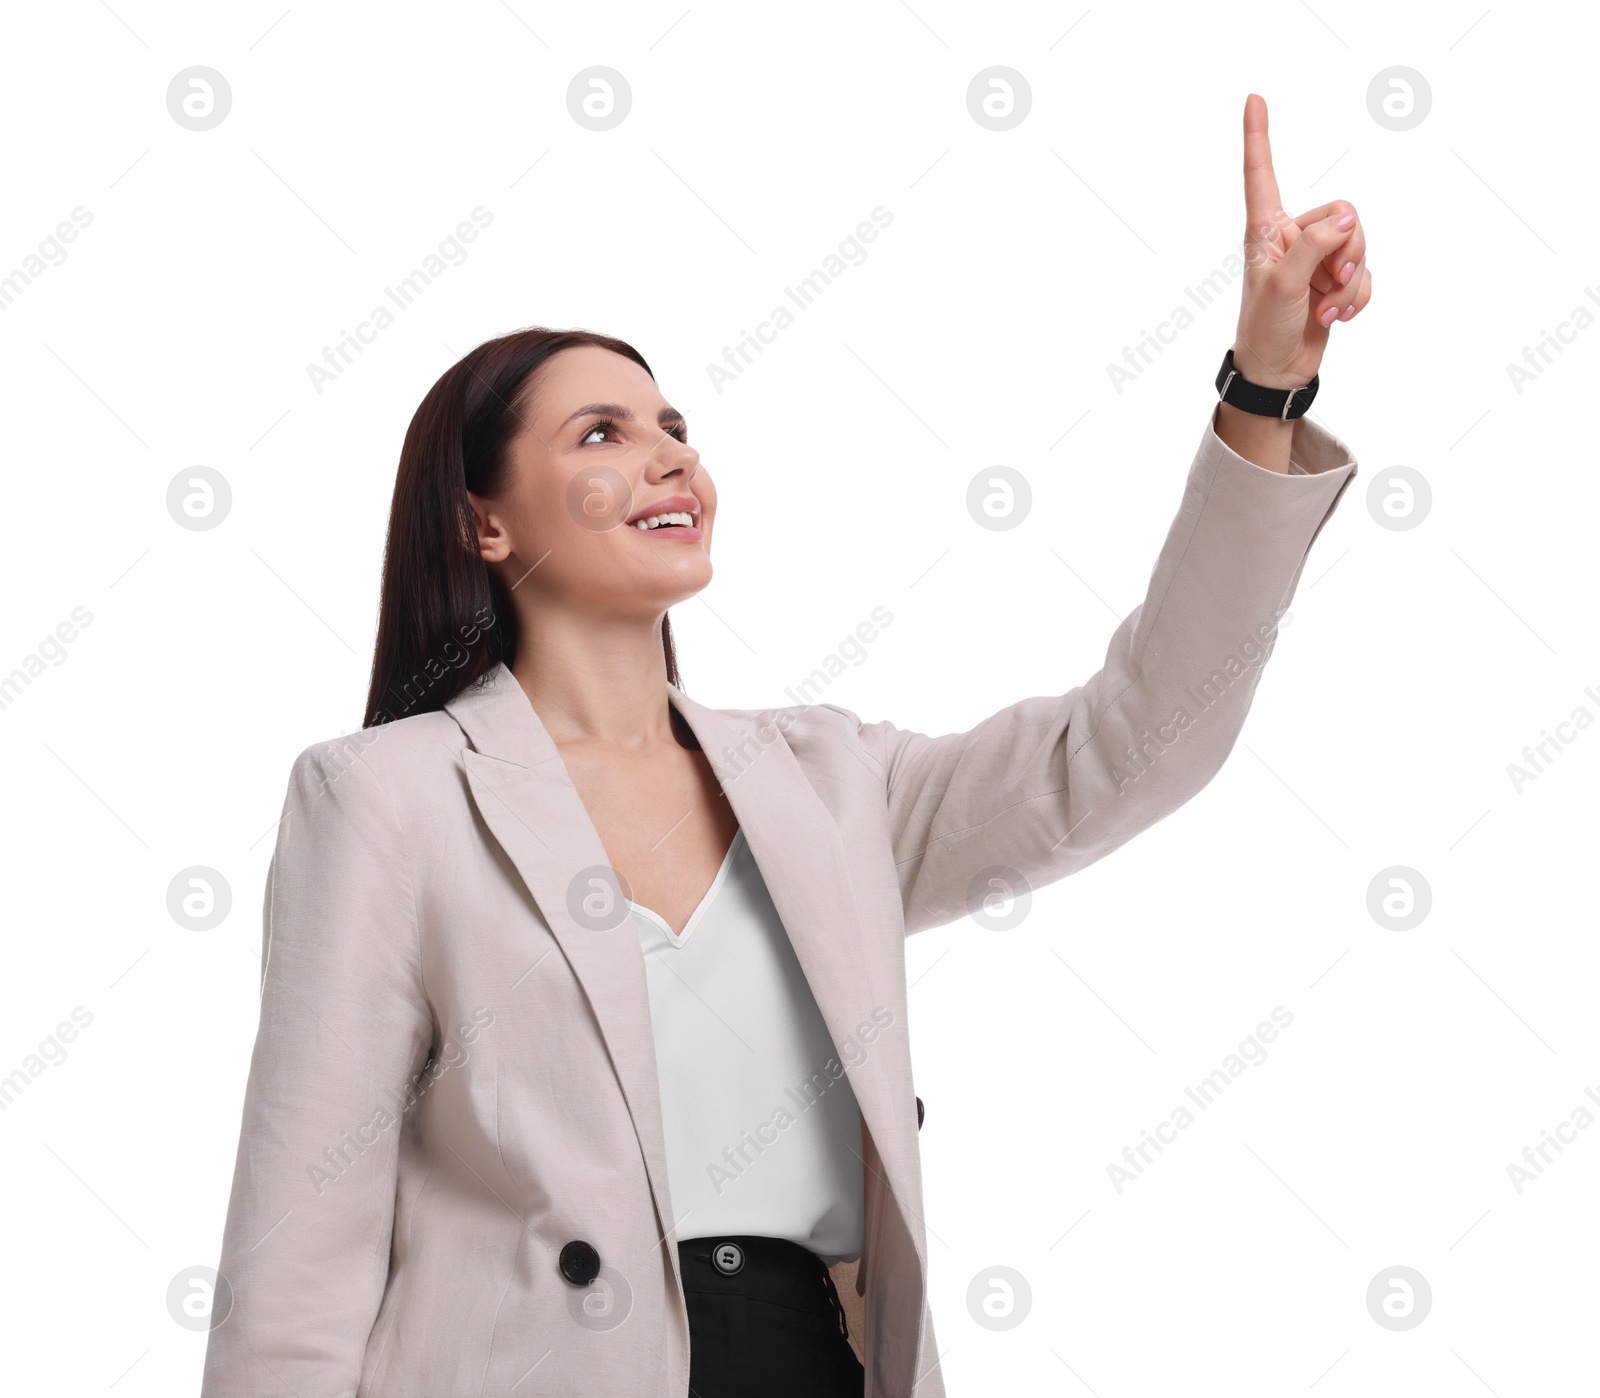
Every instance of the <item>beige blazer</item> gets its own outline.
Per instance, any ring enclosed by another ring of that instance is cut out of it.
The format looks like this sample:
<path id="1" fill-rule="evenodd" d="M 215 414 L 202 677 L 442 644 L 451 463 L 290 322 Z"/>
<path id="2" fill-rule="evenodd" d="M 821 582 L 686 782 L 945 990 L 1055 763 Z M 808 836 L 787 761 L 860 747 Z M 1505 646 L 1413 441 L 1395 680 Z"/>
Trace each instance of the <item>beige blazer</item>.
<path id="1" fill-rule="evenodd" d="M 266 891 L 259 1028 L 248 1078 L 201 1398 L 685 1398 L 691 1354 L 675 1240 L 697 1235 L 670 1200 L 645 972 L 635 926 L 617 912 L 604 849 L 556 748 L 521 687 L 505 667 L 440 710 L 307 747 L 294 762 Z M 775 709 L 721 709 L 669 692 L 720 777 L 844 1063 L 861 1111 L 866 1214 L 860 1269 L 867 1398 L 944 1398 L 932 1318 L 904 961 L 907 935 L 969 916 L 1001 876 L 1038 888 L 1088 866 L 1197 795 L 1229 755 L 1311 546 L 1357 471 L 1346 444 L 1305 418 L 1293 436 L 1298 474 L 1278 475 L 1236 456 L 1207 426 L 1143 601 L 1112 635 L 1101 670 L 1076 689 L 1014 702 L 963 732 L 931 737 L 824 703 Z M 598 1253 L 599 1278 L 579 1286 L 559 1266 L 563 1247 L 576 1240 Z M 970 1320 L 957 1313 L 940 1321 L 958 1336 Z"/>

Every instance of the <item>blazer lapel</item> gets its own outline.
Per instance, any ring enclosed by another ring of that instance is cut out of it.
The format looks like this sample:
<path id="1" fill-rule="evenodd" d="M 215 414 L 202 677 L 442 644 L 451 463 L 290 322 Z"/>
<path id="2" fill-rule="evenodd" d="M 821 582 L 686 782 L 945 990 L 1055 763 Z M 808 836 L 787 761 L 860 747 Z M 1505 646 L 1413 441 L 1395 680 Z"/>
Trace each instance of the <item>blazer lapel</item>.
<path id="1" fill-rule="evenodd" d="M 472 799 L 487 826 L 515 866 L 588 998 L 632 1117 L 664 1238 L 669 1239 L 673 1226 L 645 966 L 634 922 L 623 908 L 597 908 L 593 900 L 597 886 L 579 877 L 582 871 L 609 869 L 607 853 L 556 747 L 518 681 L 502 663 L 481 687 L 469 689 L 444 705 L 473 744 L 462 755 Z M 615 925 L 597 929 L 585 911 L 584 897 L 591 912 L 615 912 Z M 682 1286 L 676 1246 L 665 1246 L 672 1272 Z"/>
<path id="2" fill-rule="evenodd" d="M 862 929 L 845 852 L 836 821 L 810 783 L 768 710 L 746 715 L 702 706 L 669 684 L 673 702 L 696 735 L 733 809 L 836 1047 L 858 1037 L 858 1027 L 878 1007 L 896 1007 L 905 992 L 892 993 L 872 952 L 876 944 Z M 882 1160 L 897 1199 L 909 1198 L 899 1144 L 909 1140 L 898 1119 L 901 1110 L 915 1111 L 909 1090 L 903 1107 L 888 1089 L 893 1076 L 880 1071 L 897 1045 L 909 1072 L 909 1047 L 902 1036 L 889 1038 L 859 1062 L 844 1066 L 868 1129 L 882 1149 Z"/>
<path id="3" fill-rule="evenodd" d="M 516 678 L 502 662 L 480 688 L 469 689 L 444 705 L 473 745 L 462 754 L 471 795 L 484 821 L 516 867 L 588 997 L 631 1112 L 664 1235 L 673 1227 L 645 963 L 633 920 L 621 915 L 611 930 L 593 930 L 572 902 L 580 871 L 607 870 L 608 855 L 557 748 Z M 760 714 L 746 716 L 703 706 L 669 684 L 671 701 L 693 731 L 730 801 L 835 1044 L 846 1042 L 874 1007 L 896 1005 L 860 929 L 845 854 L 835 820 L 816 794 L 779 730 Z M 845 1069 L 896 1199 L 907 1199 L 898 1117 L 910 1105 L 895 1101 L 871 1054 Z M 675 1276 L 679 1267 L 675 1245 L 666 1247 Z"/>

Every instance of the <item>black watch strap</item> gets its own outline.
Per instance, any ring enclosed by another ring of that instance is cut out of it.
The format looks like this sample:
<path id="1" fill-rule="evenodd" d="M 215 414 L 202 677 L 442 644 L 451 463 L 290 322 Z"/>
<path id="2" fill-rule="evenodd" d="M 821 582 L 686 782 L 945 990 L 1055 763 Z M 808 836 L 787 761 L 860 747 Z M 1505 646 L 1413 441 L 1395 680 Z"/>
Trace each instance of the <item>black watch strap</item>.
<path id="1" fill-rule="evenodd" d="M 1253 414 L 1291 420 L 1302 417 L 1309 409 L 1319 387 L 1320 374 L 1316 375 L 1305 385 L 1292 390 L 1270 388 L 1245 380 L 1234 367 L 1234 351 L 1229 347 L 1215 382 L 1221 401 Z"/>

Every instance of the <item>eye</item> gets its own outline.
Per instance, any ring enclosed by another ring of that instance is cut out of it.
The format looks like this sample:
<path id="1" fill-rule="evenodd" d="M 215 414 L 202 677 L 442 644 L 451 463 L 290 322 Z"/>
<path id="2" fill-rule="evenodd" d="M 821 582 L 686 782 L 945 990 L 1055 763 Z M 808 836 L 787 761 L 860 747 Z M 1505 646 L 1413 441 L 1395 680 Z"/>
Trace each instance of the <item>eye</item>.
<path id="1" fill-rule="evenodd" d="M 604 432 L 608 434 L 619 434 L 621 429 L 615 421 L 610 419 L 599 419 L 590 426 L 580 439 L 580 445 L 590 444 L 591 435 L 596 432 Z M 668 433 L 681 442 L 687 443 L 688 430 L 686 421 L 680 420 L 667 429 Z"/>

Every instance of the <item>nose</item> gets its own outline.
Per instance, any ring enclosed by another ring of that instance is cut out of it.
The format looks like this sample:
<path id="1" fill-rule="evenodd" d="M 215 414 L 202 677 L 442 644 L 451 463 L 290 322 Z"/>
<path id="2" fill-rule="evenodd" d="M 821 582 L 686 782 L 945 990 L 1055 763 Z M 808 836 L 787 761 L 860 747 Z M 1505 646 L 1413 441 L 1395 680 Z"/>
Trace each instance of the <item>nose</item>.
<path id="1" fill-rule="evenodd" d="M 662 480 L 678 472 L 682 472 L 685 480 L 692 478 L 699 466 L 699 453 L 694 446 L 680 441 L 669 433 L 663 433 L 661 438 L 651 452 L 647 466 L 647 478 L 654 482 Z"/>

